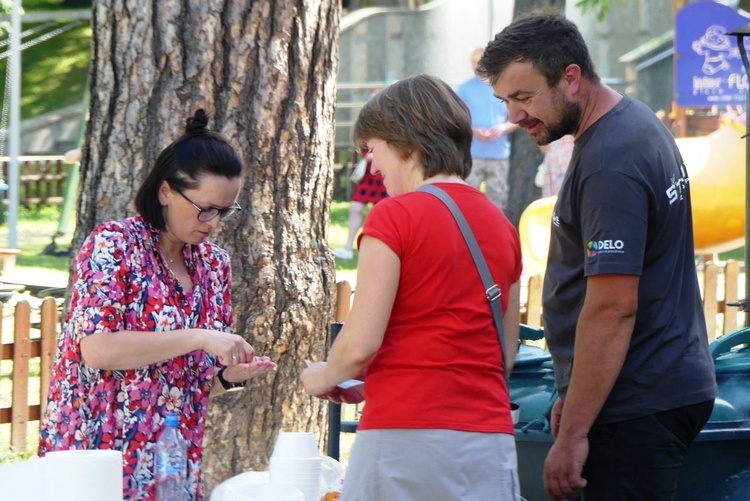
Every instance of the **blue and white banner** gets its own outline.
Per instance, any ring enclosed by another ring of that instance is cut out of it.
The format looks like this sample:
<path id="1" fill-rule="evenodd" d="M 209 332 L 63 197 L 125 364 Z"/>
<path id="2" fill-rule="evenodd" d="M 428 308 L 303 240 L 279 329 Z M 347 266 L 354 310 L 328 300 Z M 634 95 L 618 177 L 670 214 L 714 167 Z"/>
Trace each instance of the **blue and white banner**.
<path id="1" fill-rule="evenodd" d="M 725 34 L 750 22 L 750 18 L 742 15 L 732 8 L 714 1 L 702 1 L 685 6 L 677 12 L 675 22 L 675 100 L 679 106 L 745 105 L 748 86 L 748 79 L 743 66 L 736 37 Z M 750 37 L 745 37 L 746 47 L 750 46 Z"/>

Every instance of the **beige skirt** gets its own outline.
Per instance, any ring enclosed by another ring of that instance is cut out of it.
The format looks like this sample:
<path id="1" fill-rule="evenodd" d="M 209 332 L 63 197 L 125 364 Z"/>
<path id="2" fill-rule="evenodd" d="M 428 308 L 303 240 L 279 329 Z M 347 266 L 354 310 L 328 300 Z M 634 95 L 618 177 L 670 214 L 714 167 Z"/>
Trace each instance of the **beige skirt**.
<path id="1" fill-rule="evenodd" d="M 357 431 L 346 472 L 341 501 L 520 501 L 515 442 L 514 435 L 498 433 L 483 433 L 429 429 L 380 429 Z"/>

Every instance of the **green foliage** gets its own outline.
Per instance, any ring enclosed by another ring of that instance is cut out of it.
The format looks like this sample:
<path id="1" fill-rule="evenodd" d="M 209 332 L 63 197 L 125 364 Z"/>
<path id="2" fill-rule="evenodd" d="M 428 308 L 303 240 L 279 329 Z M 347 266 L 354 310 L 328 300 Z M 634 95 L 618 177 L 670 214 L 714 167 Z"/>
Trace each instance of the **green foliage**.
<path id="1" fill-rule="evenodd" d="M 608 14 L 611 8 L 611 0 L 577 0 L 576 5 L 584 14 L 591 11 L 595 12 L 598 20 L 603 21 Z M 622 3 L 624 0 L 617 0 Z"/>
<path id="2" fill-rule="evenodd" d="M 65 0 L 23 0 L 21 8 L 22 12 L 54 10 L 59 8 L 66 3 Z M 0 14 L 4 14 L 8 15 L 12 14 L 14 1 L 12 0 L 0 0 Z"/>
<path id="3" fill-rule="evenodd" d="M 26 12 L 35 11 L 46 11 L 64 9 L 92 8 L 92 0 L 23 0 L 22 5 L 22 10 Z M 0 0 L 0 13 L 8 14 L 12 14 L 13 0 Z"/>

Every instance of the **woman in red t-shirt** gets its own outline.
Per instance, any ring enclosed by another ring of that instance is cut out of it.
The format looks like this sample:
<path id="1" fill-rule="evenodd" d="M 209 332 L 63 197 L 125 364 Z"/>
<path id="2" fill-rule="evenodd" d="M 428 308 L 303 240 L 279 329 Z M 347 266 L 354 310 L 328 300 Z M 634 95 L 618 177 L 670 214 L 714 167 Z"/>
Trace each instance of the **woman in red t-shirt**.
<path id="1" fill-rule="evenodd" d="M 350 457 L 341 501 L 429 500 L 456 499 L 475 501 L 520 499 L 513 426 L 505 377 L 512 369 L 519 330 L 521 255 L 517 232 L 501 211 L 480 192 L 463 181 L 471 170 L 470 146 L 472 135 L 469 111 L 447 84 L 434 77 L 419 75 L 395 83 L 372 98 L 361 111 L 355 126 L 355 137 L 365 143 L 372 155 L 372 172 L 381 174 L 389 196 L 371 209 L 360 237 L 357 288 L 352 308 L 326 362 L 314 363 L 301 374 L 306 392 L 321 397 L 341 398 L 337 385 L 366 371 L 364 391 L 367 400 Z M 426 183 L 441 187 L 455 202 L 471 227 L 496 284 L 500 287 L 507 354 L 503 357 L 491 310 L 479 274 L 460 229 L 445 205 L 432 195 L 415 190 Z"/>

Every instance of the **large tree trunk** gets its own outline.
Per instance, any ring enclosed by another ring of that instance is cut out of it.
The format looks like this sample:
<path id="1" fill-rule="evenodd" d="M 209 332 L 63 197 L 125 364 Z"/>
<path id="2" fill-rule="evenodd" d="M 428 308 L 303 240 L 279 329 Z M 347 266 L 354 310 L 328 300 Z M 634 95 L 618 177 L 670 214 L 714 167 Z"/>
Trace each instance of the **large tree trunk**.
<path id="1" fill-rule="evenodd" d="M 213 117 L 208 126 L 225 134 L 244 156 L 247 172 L 239 201 L 243 208 L 239 216 L 223 224 L 215 240 L 232 255 L 236 332 L 246 337 L 260 354 L 267 354 L 278 363 L 278 371 L 238 392 L 213 400 L 208 418 L 204 463 L 207 492 L 219 481 L 245 469 L 265 469 L 278 430 L 308 430 L 316 433 L 323 448 L 327 405 L 304 395 L 297 379 L 306 359 L 323 359 L 327 349 L 327 326 L 331 320 L 335 278 L 333 258 L 326 244 L 332 188 L 333 120 L 338 53 L 339 0 L 102 0 L 94 2 L 90 117 L 84 146 L 75 245 L 79 245 L 98 222 L 132 215 L 135 191 L 160 151 L 184 129 L 184 119 L 203 106 Z"/>
<path id="2" fill-rule="evenodd" d="M 534 184 L 534 179 L 538 166 L 543 159 L 543 155 L 528 134 L 523 129 L 518 129 L 511 137 L 511 153 L 508 184 L 509 188 L 509 195 L 505 210 L 506 215 L 513 224 L 518 226 L 521 215 L 527 206 L 533 201 L 540 196 L 541 192 Z M 515 0 L 513 17 L 517 18 L 521 14 L 535 8 L 547 6 L 553 6 L 564 12 L 565 8 L 565 0 Z"/>

